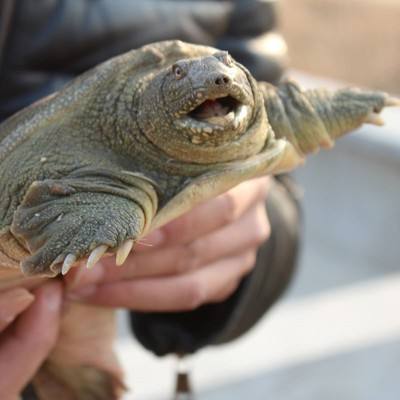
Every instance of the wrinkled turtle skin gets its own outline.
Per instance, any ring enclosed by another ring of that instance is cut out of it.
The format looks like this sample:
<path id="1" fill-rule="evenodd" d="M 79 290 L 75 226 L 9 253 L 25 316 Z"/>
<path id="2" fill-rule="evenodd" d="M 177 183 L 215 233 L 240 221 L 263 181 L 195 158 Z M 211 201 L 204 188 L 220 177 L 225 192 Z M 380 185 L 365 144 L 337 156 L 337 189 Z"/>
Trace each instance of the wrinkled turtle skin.
<path id="1" fill-rule="evenodd" d="M 116 252 L 116 264 L 122 264 L 136 241 L 149 232 L 185 212 L 198 203 L 221 193 L 244 180 L 263 175 L 288 171 L 302 164 L 307 154 L 333 145 L 335 139 L 365 123 L 381 124 L 379 112 L 386 106 L 399 104 L 384 93 L 344 89 L 334 93 L 318 90 L 302 91 L 295 83 L 287 82 L 275 87 L 255 80 L 243 66 L 234 61 L 228 53 L 212 48 L 174 41 L 151 44 L 107 61 L 74 80 L 61 91 L 38 102 L 18 113 L 0 125 L 0 265 L 0 289 L 17 285 L 34 286 L 45 278 L 65 273 L 80 260 L 88 258 L 87 264 L 90 268 L 107 252 Z M 118 399 L 123 387 L 119 368 L 111 353 L 113 330 L 111 312 L 92 307 L 72 304 L 66 311 L 58 345 L 34 380 L 40 400 L 54 399 L 62 393 L 65 399 Z M 74 344 L 86 349 L 74 352 Z M 98 350 L 100 342 L 103 353 L 99 354 Z"/>

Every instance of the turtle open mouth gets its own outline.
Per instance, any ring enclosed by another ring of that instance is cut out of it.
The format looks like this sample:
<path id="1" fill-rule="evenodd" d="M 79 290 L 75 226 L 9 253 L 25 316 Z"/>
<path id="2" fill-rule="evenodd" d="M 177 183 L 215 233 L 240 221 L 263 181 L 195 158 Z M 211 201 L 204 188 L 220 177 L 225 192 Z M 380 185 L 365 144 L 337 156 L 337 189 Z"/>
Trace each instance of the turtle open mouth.
<path id="1" fill-rule="evenodd" d="M 208 134 L 215 133 L 227 130 L 236 131 L 244 129 L 251 116 L 251 107 L 243 103 L 237 98 L 231 95 L 225 95 L 218 97 L 214 97 L 204 98 L 195 105 L 191 110 L 187 112 L 180 118 L 174 122 L 179 126 L 197 133 L 204 132 Z"/>
<path id="2" fill-rule="evenodd" d="M 188 114 L 189 117 L 198 121 L 205 122 L 216 125 L 223 126 L 228 124 L 234 121 L 236 112 L 241 104 L 241 103 L 232 96 L 226 96 L 214 99 L 208 99 L 203 102 Z"/>

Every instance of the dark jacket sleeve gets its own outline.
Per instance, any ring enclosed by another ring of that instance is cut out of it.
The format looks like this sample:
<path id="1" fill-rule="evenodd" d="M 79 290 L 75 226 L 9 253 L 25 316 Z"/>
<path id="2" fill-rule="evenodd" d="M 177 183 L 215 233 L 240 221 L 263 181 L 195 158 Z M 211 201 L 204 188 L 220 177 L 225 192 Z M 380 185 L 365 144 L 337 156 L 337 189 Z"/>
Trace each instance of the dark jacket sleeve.
<path id="1" fill-rule="evenodd" d="M 40 98 L 58 90 L 77 75 L 113 56 L 151 42 L 172 39 L 179 39 L 190 42 L 215 46 L 229 50 L 236 59 L 248 67 L 259 80 L 277 82 L 282 75 L 284 54 L 276 52 L 276 36 L 269 36 L 276 24 L 275 2 L 256 0 L 207 1 L 193 0 L 134 0 L 126 1 L 104 0 L 99 1 L 87 0 L 66 1 L 60 0 L 7 0 L 0 3 L 0 121 Z"/>
<path id="2" fill-rule="evenodd" d="M 248 331 L 266 312 L 284 291 L 288 285 L 294 273 L 299 246 L 300 228 L 300 216 L 297 192 L 289 177 L 285 176 L 280 179 L 275 180 L 267 199 L 266 206 L 271 225 L 271 236 L 259 249 L 255 267 L 251 274 L 244 279 L 236 292 L 224 302 L 202 306 L 195 311 L 176 313 L 131 313 L 131 326 L 138 340 L 148 349 L 160 356 L 170 353 L 185 354 L 192 353 L 204 346 L 224 343 L 233 340 Z"/>

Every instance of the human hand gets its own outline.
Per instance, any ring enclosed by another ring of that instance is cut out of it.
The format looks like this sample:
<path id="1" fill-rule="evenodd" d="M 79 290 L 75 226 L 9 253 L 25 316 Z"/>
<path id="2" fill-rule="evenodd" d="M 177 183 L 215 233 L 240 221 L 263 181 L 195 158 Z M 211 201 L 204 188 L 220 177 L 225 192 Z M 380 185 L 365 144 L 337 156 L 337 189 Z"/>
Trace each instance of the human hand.
<path id="1" fill-rule="evenodd" d="M 53 281 L 45 284 L 32 293 L 23 288 L 12 288 L 0 294 L 0 398 L 4 400 L 15 400 L 19 398 L 19 394 L 34 375 L 54 345 L 58 334 L 59 323 L 61 307 L 62 291 L 60 282 Z"/>
<path id="2" fill-rule="evenodd" d="M 269 237 L 270 229 L 265 207 L 265 202 L 268 186 L 268 178 L 263 177 L 242 183 L 228 192 L 198 206 L 191 211 L 154 232 L 142 241 L 130 255 L 122 268 L 115 266 L 114 256 L 103 258 L 92 270 L 78 268 L 66 277 L 70 289 L 69 298 L 75 300 L 111 307 L 122 307 L 140 311 L 179 311 L 192 310 L 203 304 L 222 301 L 233 293 L 244 276 L 250 272 L 255 263 L 257 247 Z M 149 248 L 145 243 L 152 244 Z"/>

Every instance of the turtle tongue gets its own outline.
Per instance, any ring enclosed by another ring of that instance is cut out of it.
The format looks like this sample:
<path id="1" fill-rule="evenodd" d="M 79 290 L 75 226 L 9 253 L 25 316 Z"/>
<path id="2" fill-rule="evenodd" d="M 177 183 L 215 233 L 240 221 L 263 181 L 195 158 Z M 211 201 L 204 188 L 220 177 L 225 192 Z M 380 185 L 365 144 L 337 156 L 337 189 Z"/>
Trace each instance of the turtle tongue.
<path id="1" fill-rule="evenodd" d="M 213 117 L 224 117 L 228 114 L 229 110 L 229 106 L 223 104 L 218 100 L 213 100 L 209 99 L 204 102 L 200 105 L 192 112 L 192 116 L 200 120 L 208 120 Z"/>

